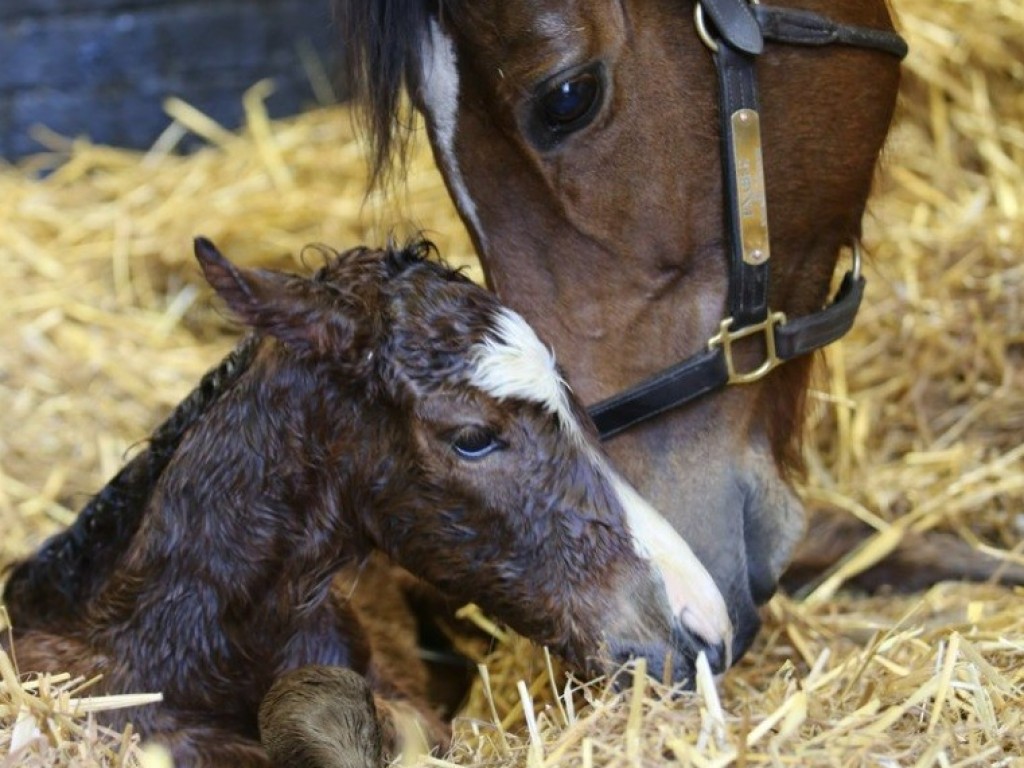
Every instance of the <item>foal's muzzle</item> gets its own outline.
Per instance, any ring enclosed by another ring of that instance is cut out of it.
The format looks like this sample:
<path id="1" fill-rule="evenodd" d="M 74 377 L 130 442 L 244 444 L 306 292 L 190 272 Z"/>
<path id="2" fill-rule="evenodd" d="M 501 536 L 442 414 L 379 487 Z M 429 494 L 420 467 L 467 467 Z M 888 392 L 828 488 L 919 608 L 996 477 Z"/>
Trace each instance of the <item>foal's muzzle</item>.
<path id="1" fill-rule="evenodd" d="M 712 673 L 717 674 L 727 669 L 731 655 L 724 642 L 710 645 L 681 628 L 675 627 L 669 643 L 665 644 L 629 642 L 614 643 L 609 649 L 615 666 L 619 667 L 638 658 L 645 658 L 648 676 L 665 684 L 678 685 L 687 690 L 695 688 L 697 659 L 701 652 L 705 655 Z"/>

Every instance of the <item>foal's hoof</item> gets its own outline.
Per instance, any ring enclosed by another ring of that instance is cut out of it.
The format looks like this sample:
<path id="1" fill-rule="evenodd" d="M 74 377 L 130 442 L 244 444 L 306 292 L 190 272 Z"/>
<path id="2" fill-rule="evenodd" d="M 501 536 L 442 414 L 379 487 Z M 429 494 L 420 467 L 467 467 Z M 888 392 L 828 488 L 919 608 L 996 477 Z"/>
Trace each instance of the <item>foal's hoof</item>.
<path id="1" fill-rule="evenodd" d="M 275 682 L 262 701 L 258 716 L 261 741 L 274 765 L 290 768 L 378 768 L 383 764 L 381 733 L 372 693 L 365 679 L 355 671 L 341 667 L 307 666 L 286 673 Z"/>

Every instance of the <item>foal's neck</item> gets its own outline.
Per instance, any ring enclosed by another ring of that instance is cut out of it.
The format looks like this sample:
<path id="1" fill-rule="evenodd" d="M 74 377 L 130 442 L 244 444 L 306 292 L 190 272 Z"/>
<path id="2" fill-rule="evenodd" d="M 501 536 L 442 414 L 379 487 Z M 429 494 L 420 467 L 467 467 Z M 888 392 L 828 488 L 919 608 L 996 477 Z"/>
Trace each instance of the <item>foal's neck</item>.
<path id="1" fill-rule="evenodd" d="M 352 481 L 352 463 L 339 459 L 339 442 L 345 439 L 338 412 L 338 394 L 321 385 L 317 373 L 284 360 L 275 344 L 267 342 L 250 369 L 187 435 L 154 491 L 138 533 L 100 600 L 99 611 L 115 608 L 115 623 L 142 638 L 175 645 L 174 632 L 193 658 L 181 660 L 184 667 L 213 664 L 227 677 L 240 657 L 274 667 L 283 648 L 319 616 L 317 609 L 328 595 L 331 577 L 343 563 L 364 551 L 358 527 L 347 523 L 347 511 L 337 490 Z M 139 610 L 139 605 L 158 606 L 157 610 Z"/>
<path id="2" fill-rule="evenodd" d="M 85 506 L 70 527 L 50 538 L 38 552 L 15 566 L 9 576 L 2 598 L 21 630 L 35 628 L 50 631 L 75 624 L 84 608 L 108 580 L 118 561 L 136 534 L 154 487 L 185 436 L 225 391 L 231 388 L 254 358 L 257 339 L 250 334 L 216 366 L 208 371 L 192 391 L 151 434 L 143 451 L 126 464 Z"/>

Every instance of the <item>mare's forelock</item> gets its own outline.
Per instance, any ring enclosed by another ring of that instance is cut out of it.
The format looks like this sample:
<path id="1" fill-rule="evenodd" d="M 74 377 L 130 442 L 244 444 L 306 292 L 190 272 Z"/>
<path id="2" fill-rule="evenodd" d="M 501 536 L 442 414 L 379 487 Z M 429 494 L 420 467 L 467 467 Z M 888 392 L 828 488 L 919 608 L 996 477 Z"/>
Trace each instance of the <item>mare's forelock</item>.
<path id="1" fill-rule="evenodd" d="M 351 94 L 364 108 L 364 122 L 371 148 L 372 176 L 375 183 L 385 179 L 394 154 L 404 159 L 407 135 L 399 118 L 402 91 L 409 86 L 431 13 L 436 13 L 445 0 L 334 0 L 335 21 L 341 35 L 343 48 L 342 77 Z"/>

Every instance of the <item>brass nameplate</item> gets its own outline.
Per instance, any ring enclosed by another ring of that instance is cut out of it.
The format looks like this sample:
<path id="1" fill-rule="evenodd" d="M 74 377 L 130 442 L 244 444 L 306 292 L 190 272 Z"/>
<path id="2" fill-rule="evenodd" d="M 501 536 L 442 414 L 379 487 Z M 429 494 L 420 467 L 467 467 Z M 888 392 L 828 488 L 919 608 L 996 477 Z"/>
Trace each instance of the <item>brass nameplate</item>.
<path id="1" fill-rule="evenodd" d="M 731 115 L 732 137 L 732 147 L 735 160 L 735 179 L 737 192 L 742 256 L 744 262 L 751 265 L 759 265 L 768 261 L 770 254 L 767 208 L 759 119 L 758 113 L 750 109 L 739 109 Z"/>

